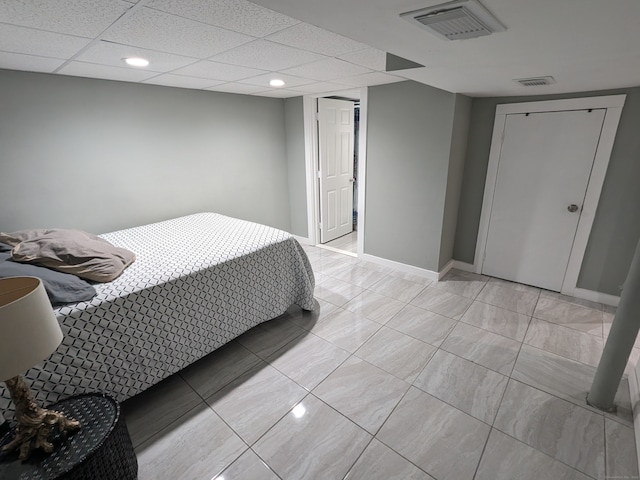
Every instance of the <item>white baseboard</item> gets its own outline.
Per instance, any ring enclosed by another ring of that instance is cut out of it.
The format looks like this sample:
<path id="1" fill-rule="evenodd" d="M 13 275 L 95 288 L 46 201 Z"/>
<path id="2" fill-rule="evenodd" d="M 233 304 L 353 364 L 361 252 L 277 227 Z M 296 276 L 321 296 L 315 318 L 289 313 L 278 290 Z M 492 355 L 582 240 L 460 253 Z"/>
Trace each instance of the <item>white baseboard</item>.
<path id="1" fill-rule="evenodd" d="M 472 264 L 456 260 L 452 260 L 453 264 L 452 268 L 454 268 L 463 271 L 475 273 L 476 272 L 476 268 L 474 264 Z"/>
<path id="2" fill-rule="evenodd" d="M 453 266 L 453 261 L 448 262 L 439 273 L 437 272 L 406 264 L 383 258 L 368 254 L 363 254 L 361 258 L 366 261 L 393 268 L 398 270 L 404 272 L 420 276 L 436 282 L 446 274 Z"/>
<path id="3" fill-rule="evenodd" d="M 438 281 L 448 273 L 454 265 L 454 260 L 449 260 L 441 270 L 437 273 L 438 275 Z"/>
<path id="4" fill-rule="evenodd" d="M 618 306 L 620 298 L 619 296 L 612 295 L 580 288 L 576 288 L 574 291 L 573 296 L 577 298 L 602 303 L 608 305 L 614 306 Z"/>

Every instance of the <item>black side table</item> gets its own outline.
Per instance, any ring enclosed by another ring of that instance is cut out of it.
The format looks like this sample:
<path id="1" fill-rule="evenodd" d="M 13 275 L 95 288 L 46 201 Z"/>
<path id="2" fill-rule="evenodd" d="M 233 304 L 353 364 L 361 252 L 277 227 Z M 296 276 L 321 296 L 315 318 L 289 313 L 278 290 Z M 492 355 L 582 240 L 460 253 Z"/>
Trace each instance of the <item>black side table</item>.
<path id="1" fill-rule="evenodd" d="M 80 422 L 81 429 L 72 433 L 65 439 L 57 433 L 53 438 L 54 450 L 50 455 L 37 450 L 23 463 L 17 459 L 17 452 L 7 453 L 0 453 L 0 480 L 136 480 L 138 467 L 137 461 L 124 419 L 121 415 L 119 403 L 110 397 L 102 394 L 84 394 L 73 396 L 49 406 L 50 409 L 61 411 Z M 0 446 L 7 444 L 13 437 L 13 431 L 0 437 Z"/>

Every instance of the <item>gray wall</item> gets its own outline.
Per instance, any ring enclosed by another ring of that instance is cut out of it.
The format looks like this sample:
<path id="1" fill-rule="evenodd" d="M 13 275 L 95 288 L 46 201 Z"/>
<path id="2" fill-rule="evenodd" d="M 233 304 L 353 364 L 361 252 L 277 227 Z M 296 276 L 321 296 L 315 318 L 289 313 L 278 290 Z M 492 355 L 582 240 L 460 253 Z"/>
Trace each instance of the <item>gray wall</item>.
<path id="1" fill-rule="evenodd" d="M 496 105 L 501 104 L 564 98 L 569 98 L 626 93 L 627 96 L 599 204 L 578 282 L 578 287 L 615 295 L 620 295 L 620 285 L 624 282 L 640 233 L 640 189 L 638 183 L 640 176 L 640 138 L 638 126 L 640 122 L 640 87 L 608 91 L 584 92 L 563 95 L 524 97 L 480 98 L 473 99 L 472 104 L 469 136 L 453 258 L 473 264 L 484 189 Z"/>
<path id="2" fill-rule="evenodd" d="M 308 237 L 307 210 L 306 174 L 304 128 L 303 97 L 295 97 L 284 100 L 285 117 L 286 156 L 288 172 L 289 206 L 291 225 L 290 233 L 304 237 Z"/>
<path id="3" fill-rule="evenodd" d="M 72 227 L 100 233 L 201 211 L 213 211 L 289 230 L 288 166 L 286 162 L 284 100 L 52 75 L 0 70 L 0 136 L 2 172 L 0 176 L 0 230 L 8 231 L 30 227 Z"/>
<path id="4" fill-rule="evenodd" d="M 369 88 L 368 107 L 368 117 L 365 228 L 365 253 L 430 270 L 438 270 L 453 123 L 455 94 L 414 82 L 408 81 Z"/>
<path id="5" fill-rule="evenodd" d="M 470 114 L 472 102 L 470 98 L 456 93 L 455 100 L 454 115 L 450 151 L 449 166 L 445 204 L 440 251 L 439 271 L 453 258 L 453 254 L 460 196 L 462 186 L 468 136 Z"/>

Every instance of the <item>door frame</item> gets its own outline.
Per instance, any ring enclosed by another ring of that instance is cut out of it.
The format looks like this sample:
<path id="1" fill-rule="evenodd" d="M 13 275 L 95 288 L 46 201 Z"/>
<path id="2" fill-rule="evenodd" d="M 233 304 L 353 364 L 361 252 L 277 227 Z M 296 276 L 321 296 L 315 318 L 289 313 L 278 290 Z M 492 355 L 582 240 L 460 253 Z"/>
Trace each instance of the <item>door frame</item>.
<path id="1" fill-rule="evenodd" d="M 475 273 L 481 273 L 483 266 L 490 219 L 501 151 L 505 130 L 507 115 L 512 114 L 551 112 L 591 109 L 606 109 L 604 120 L 584 201 L 562 286 L 561 293 L 574 296 L 579 275 L 611 155 L 620 118 L 626 95 L 617 95 L 588 97 L 506 104 L 497 104 L 485 186 L 474 260 Z"/>
<path id="2" fill-rule="evenodd" d="M 318 151 L 318 131 L 316 118 L 317 106 L 317 98 L 350 94 L 357 91 L 359 96 L 360 108 L 358 150 L 358 173 L 357 186 L 358 190 L 357 209 L 358 213 L 357 226 L 357 256 L 362 256 L 364 252 L 365 207 L 366 163 L 368 92 L 367 86 L 361 88 L 316 94 L 304 95 L 303 102 L 305 153 L 305 160 L 307 203 L 308 240 L 311 245 L 317 245 L 320 239 L 319 223 L 320 217 L 318 173 L 319 156 Z"/>

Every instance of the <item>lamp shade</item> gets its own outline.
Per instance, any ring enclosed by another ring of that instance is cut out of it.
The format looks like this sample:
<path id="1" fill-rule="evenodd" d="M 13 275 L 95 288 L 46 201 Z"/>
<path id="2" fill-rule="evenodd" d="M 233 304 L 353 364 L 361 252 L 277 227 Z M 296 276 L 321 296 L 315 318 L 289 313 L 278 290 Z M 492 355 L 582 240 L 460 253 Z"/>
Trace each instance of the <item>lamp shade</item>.
<path id="1" fill-rule="evenodd" d="M 61 343 L 63 335 L 41 280 L 34 277 L 11 277 L 0 279 L 0 381 L 4 381 L 21 374 L 52 354 Z"/>

